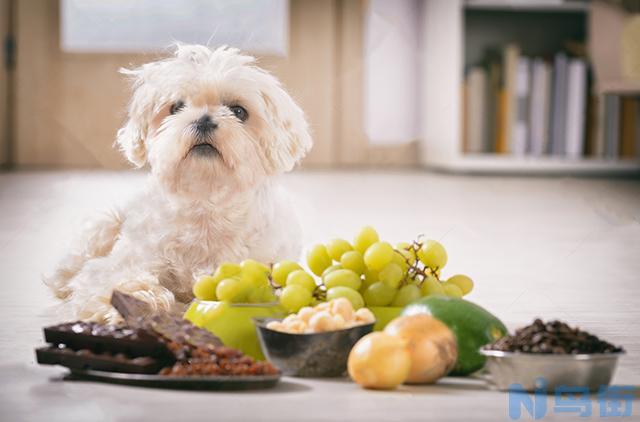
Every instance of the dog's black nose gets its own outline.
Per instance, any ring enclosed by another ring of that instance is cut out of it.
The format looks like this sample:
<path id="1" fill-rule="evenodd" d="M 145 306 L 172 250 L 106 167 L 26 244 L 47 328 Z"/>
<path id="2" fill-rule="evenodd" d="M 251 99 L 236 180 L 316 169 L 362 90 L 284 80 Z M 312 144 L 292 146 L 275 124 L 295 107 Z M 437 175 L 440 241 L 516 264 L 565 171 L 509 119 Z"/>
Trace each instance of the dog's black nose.
<path id="1" fill-rule="evenodd" d="M 206 133 L 213 130 L 217 128 L 217 124 L 213 121 L 209 115 L 206 114 L 194 122 L 195 127 L 198 132 L 202 133 Z"/>

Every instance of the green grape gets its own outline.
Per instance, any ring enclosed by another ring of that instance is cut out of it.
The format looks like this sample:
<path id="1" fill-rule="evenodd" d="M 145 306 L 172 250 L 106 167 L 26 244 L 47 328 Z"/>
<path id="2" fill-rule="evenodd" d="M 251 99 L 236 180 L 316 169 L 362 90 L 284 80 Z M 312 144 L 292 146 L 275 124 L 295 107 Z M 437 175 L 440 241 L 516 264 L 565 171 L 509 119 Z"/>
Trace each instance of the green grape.
<path id="1" fill-rule="evenodd" d="M 315 275 L 320 276 L 326 268 L 332 265 L 332 261 L 328 254 L 326 247 L 322 244 L 318 244 L 313 247 L 307 254 L 307 264 L 309 268 Z"/>
<path id="2" fill-rule="evenodd" d="M 293 284 L 283 288 L 279 300 L 281 305 L 289 312 L 296 312 L 303 307 L 309 305 L 312 300 L 312 295 L 310 291 L 299 285 Z"/>
<path id="3" fill-rule="evenodd" d="M 295 285 L 299 285 L 311 292 L 313 292 L 317 286 L 314 279 L 310 274 L 303 270 L 297 270 L 290 273 L 286 281 L 286 286 Z"/>
<path id="4" fill-rule="evenodd" d="M 432 269 L 438 269 L 442 268 L 446 265 L 447 261 L 447 255 L 446 251 L 442 245 L 438 242 L 434 240 L 426 240 L 417 253 L 418 257 L 423 264 L 428 267 Z"/>
<path id="5" fill-rule="evenodd" d="M 348 287 L 354 290 L 358 290 L 361 285 L 361 280 L 359 275 L 353 271 L 346 269 L 340 269 L 329 273 L 323 278 L 323 282 L 327 289 L 330 289 L 334 287 L 341 286 Z"/>
<path id="6" fill-rule="evenodd" d="M 365 272 L 366 268 L 363 257 L 361 253 L 357 251 L 348 251 L 343 254 L 340 261 L 343 268 L 351 270 L 361 275 Z"/>
<path id="7" fill-rule="evenodd" d="M 362 228 L 360 232 L 355 236 L 353 245 L 355 250 L 363 254 L 364 254 L 368 247 L 374 243 L 378 242 L 379 238 L 378 234 L 375 229 L 369 226 L 367 226 Z"/>
<path id="8" fill-rule="evenodd" d="M 226 278 L 219 282 L 216 288 L 216 295 L 219 300 L 234 303 L 239 303 L 244 301 L 248 295 L 249 289 L 250 287 L 246 281 L 238 277 L 231 278 Z"/>
<path id="9" fill-rule="evenodd" d="M 272 278 L 274 282 L 281 286 L 285 285 L 288 275 L 292 272 L 296 270 L 302 270 L 302 267 L 297 263 L 293 261 L 288 260 L 284 260 L 275 264 L 272 270 Z"/>
<path id="10" fill-rule="evenodd" d="M 368 287 L 375 283 L 379 281 L 378 279 L 374 277 L 375 278 L 369 277 L 370 278 L 364 277 L 361 284 L 360 289 L 359 288 L 360 293 L 364 294 L 364 293 Z"/>
<path id="11" fill-rule="evenodd" d="M 335 264 L 330 266 L 324 270 L 321 276 L 321 278 L 323 278 L 328 274 L 333 271 L 341 269 L 343 269 L 342 265 L 340 264 Z"/>
<path id="12" fill-rule="evenodd" d="M 472 291 L 474 284 L 471 278 L 465 275 L 459 274 L 451 277 L 447 280 L 447 283 L 451 283 L 459 287 L 463 295 L 467 295 Z"/>
<path id="13" fill-rule="evenodd" d="M 263 284 L 268 278 L 270 270 L 268 266 L 257 261 L 251 259 L 247 259 L 240 263 L 243 278 L 250 282 L 251 284 L 255 286 Z"/>
<path id="14" fill-rule="evenodd" d="M 388 306 L 393 300 L 395 296 L 397 291 L 395 288 L 389 287 L 386 283 L 380 282 L 375 282 L 368 287 L 365 291 L 363 295 L 364 301 L 367 306 Z"/>
<path id="15" fill-rule="evenodd" d="M 277 301 L 278 299 L 275 293 L 271 287 L 269 286 L 270 288 L 263 291 L 263 295 L 262 298 L 261 303 L 272 303 Z"/>
<path id="16" fill-rule="evenodd" d="M 430 275 L 424 279 L 421 285 L 421 292 L 422 296 L 427 296 L 431 295 L 440 294 L 440 295 L 444 294 L 444 289 L 441 282 L 437 280 L 434 276 Z"/>
<path id="17" fill-rule="evenodd" d="M 367 267 L 371 269 L 376 271 L 380 271 L 388 264 L 392 261 L 394 253 L 392 246 L 386 242 L 377 242 L 368 247 L 364 255 L 364 261 Z"/>
<path id="18" fill-rule="evenodd" d="M 416 256 L 414 250 L 409 248 L 402 248 L 398 246 L 397 246 L 396 250 L 399 255 L 401 255 L 405 262 L 409 264 L 409 265 L 413 265 L 414 264 L 416 260 Z"/>
<path id="19" fill-rule="evenodd" d="M 448 296 L 457 298 L 461 298 L 463 295 L 463 291 L 457 285 L 446 282 L 443 285 L 444 293 Z"/>
<path id="20" fill-rule="evenodd" d="M 218 266 L 213 275 L 213 277 L 220 281 L 225 278 L 229 278 L 238 275 L 242 271 L 239 264 L 227 262 L 223 262 Z"/>
<path id="21" fill-rule="evenodd" d="M 402 268 L 397 264 L 391 262 L 381 270 L 378 274 L 379 280 L 383 282 L 393 289 L 397 289 L 404 276 L 404 272 Z"/>
<path id="22" fill-rule="evenodd" d="M 414 284 L 409 284 L 402 287 L 397 291 L 396 295 L 391 303 L 391 306 L 399 307 L 403 307 L 416 300 L 421 297 L 419 287 Z"/>
<path id="23" fill-rule="evenodd" d="M 411 244 L 407 242 L 398 242 L 396 245 L 396 249 L 401 250 L 407 250 L 411 248 Z"/>
<path id="24" fill-rule="evenodd" d="M 273 301 L 271 300 L 266 300 L 267 296 L 267 293 L 272 293 L 272 289 L 270 285 L 266 284 L 252 289 L 249 293 L 247 299 L 247 303 L 263 303 Z"/>
<path id="25" fill-rule="evenodd" d="M 329 256 L 335 261 L 340 261 L 341 257 L 345 252 L 352 251 L 353 249 L 352 245 L 347 241 L 343 239 L 334 239 L 328 242 L 326 246 Z"/>
<path id="26" fill-rule="evenodd" d="M 268 275 L 256 273 L 250 273 L 248 274 L 242 273 L 240 277 L 254 287 L 258 287 L 270 284 L 269 283 Z"/>
<path id="27" fill-rule="evenodd" d="M 213 301 L 217 300 L 216 292 L 216 288 L 219 280 L 212 276 L 203 276 L 196 281 L 193 286 L 193 293 L 196 298 L 202 300 Z"/>
<path id="28" fill-rule="evenodd" d="M 339 286 L 331 288 L 327 291 L 326 301 L 329 301 L 342 297 L 346 298 L 351 302 L 354 309 L 358 309 L 364 306 L 364 300 L 358 291 L 344 286 Z"/>
<path id="29" fill-rule="evenodd" d="M 367 269 L 364 274 L 364 280 L 370 284 L 374 282 L 380 281 L 378 272 L 373 270 Z"/>
<path id="30" fill-rule="evenodd" d="M 396 250 L 394 250 L 394 252 L 393 257 L 391 262 L 398 265 L 402 270 L 404 272 L 408 271 L 409 265 L 404 257 L 400 251 Z"/>

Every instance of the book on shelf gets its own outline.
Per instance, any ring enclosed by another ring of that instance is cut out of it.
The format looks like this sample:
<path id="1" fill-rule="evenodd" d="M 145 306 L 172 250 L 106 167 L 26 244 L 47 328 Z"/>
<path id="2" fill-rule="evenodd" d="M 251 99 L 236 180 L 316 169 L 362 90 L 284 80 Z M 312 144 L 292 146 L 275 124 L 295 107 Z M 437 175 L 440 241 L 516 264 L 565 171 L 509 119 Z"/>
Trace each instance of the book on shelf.
<path id="1" fill-rule="evenodd" d="M 514 119 L 511 136 L 511 150 L 514 155 L 525 155 L 528 150 L 529 120 L 530 80 L 530 61 L 528 57 L 520 56 L 517 61 L 515 87 L 515 100 L 513 112 Z"/>
<path id="2" fill-rule="evenodd" d="M 550 133 L 550 154 L 561 156 L 565 154 L 566 138 L 566 122 L 568 65 L 568 58 L 564 52 L 555 54 L 553 67 L 552 102 L 550 118 L 551 118 Z"/>
<path id="3" fill-rule="evenodd" d="M 566 108 L 565 149 L 566 156 L 570 158 L 578 158 L 583 156 L 585 147 L 586 102 L 587 80 L 587 68 L 586 63 L 582 58 L 569 59 L 567 77 L 567 104 Z"/>
<path id="4" fill-rule="evenodd" d="M 514 128 L 517 117 L 517 90 L 517 83 L 518 63 L 520 54 L 520 50 L 518 44 L 508 44 L 503 51 L 503 76 L 502 97 L 500 102 L 501 108 L 499 115 L 502 137 L 498 138 L 496 152 L 501 153 L 508 153 L 512 151 L 512 139 L 514 132 Z"/>
<path id="5" fill-rule="evenodd" d="M 466 80 L 466 98 L 465 111 L 466 121 L 465 128 L 466 152 L 477 153 L 487 151 L 487 132 L 486 127 L 489 123 L 486 117 L 487 102 L 486 97 L 486 91 L 488 87 L 487 78 L 487 71 L 481 67 L 474 67 L 469 70 Z"/>
<path id="6" fill-rule="evenodd" d="M 529 112 L 529 127 L 530 153 L 535 156 L 541 156 L 549 149 L 549 123 L 551 84 L 551 68 L 549 64 L 541 58 L 535 58 L 532 63 L 531 94 Z"/>
<path id="7" fill-rule="evenodd" d="M 499 57 L 494 57 L 488 62 L 487 69 L 488 75 L 487 79 L 488 87 L 486 92 L 487 96 L 486 101 L 487 106 L 486 115 L 487 122 L 486 129 L 487 135 L 485 152 L 491 152 L 496 151 L 497 145 L 499 121 L 501 91 L 502 77 L 502 66 Z"/>

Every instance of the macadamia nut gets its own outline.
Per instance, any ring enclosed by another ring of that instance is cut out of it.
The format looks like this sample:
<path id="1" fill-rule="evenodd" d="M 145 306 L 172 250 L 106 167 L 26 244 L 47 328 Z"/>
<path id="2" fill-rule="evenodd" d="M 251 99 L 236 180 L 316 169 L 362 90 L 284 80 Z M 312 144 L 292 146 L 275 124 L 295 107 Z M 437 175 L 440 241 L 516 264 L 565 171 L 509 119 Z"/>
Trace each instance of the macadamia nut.
<path id="1" fill-rule="evenodd" d="M 342 297 L 330 301 L 321 303 L 314 307 L 304 307 L 299 310 L 297 314 L 293 314 L 289 315 L 281 321 L 273 321 L 268 323 L 266 327 L 270 329 L 283 332 L 300 334 L 325 332 L 350 328 L 358 325 L 369 324 L 375 322 L 375 318 L 372 312 L 366 308 L 360 308 L 355 312 L 351 303 L 348 299 Z"/>

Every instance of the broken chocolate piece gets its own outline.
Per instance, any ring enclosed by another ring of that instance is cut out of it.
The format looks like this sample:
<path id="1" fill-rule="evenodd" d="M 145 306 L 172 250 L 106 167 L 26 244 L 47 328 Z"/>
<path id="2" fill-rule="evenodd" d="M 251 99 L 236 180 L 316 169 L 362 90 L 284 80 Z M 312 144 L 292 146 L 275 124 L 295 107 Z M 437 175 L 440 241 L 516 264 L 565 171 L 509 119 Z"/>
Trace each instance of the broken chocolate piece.
<path id="1" fill-rule="evenodd" d="M 141 328 L 154 333 L 162 337 L 167 340 L 180 344 L 187 344 L 194 347 L 217 347 L 223 345 L 222 341 L 216 336 L 210 332 L 202 328 L 196 326 L 179 316 L 175 316 L 165 312 L 159 312 L 151 315 L 149 306 L 144 302 L 130 295 L 114 290 L 111 299 L 111 303 L 126 321 L 129 326 Z"/>
<path id="2" fill-rule="evenodd" d="M 110 303 L 130 326 L 135 326 L 136 322 L 140 318 L 148 316 L 152 314 L 152 309 L 147 303 L 132 296 L 121 292 L 117 290 L 113 290 Z"/>

